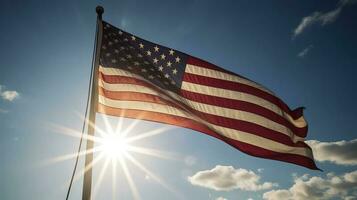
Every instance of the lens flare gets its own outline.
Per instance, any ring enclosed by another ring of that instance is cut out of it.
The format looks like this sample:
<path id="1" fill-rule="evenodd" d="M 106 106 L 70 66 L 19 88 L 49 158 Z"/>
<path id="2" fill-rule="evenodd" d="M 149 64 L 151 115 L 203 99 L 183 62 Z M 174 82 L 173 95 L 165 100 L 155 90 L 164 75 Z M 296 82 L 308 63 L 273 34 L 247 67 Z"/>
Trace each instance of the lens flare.
<path id="1" fill-rule="evenodd" d="M 95 157 L 88 167 L 79 171 L 78 171 L 74 181 L 78 181 L 85 171 L 96 166 L 100 161 L 104 162 L 103 168 L 101 169 L 94 186 L 93 196 L 96 194 L 102 182 L 105 173 L 111 173 L 112 181 L 112 199 L 116 199 L 117 170 L 122 170 L 124 176 L 119 178 L 127 179 L 126 180 L 129 184 L 133 199 L 141 199 L 138 189 L 131 174 L 136 172 L 137 170 L 128 168 L 126 162 L 127 160 L 132 163 L 141 171 L 145 174 L 148 175 L 165 188 L 181 199 L 183 198 L 177 191 L 170 186 L 161 178 L 153 172 L 147 169 L 144 165 L 134 158 L 134 154 L 140 154 L 157 158 L 176 160 L 182 160 L 179 155 L 173 153 L 135 145 L 136 142 L 156 136 L 166 132 L 168 130 L 174 128 L 171 126 L 167 126 L 142 133 L 137 133 L 137 126 L 141 120 L 136 119 L 124 129 L 123 120 L 122 116 L 119 119 L 115 129 L 112 127 L 107 116 L 105 115 L 100 115 L 105 127 L 103 129 L 97 125 L 89 123 L 89 125 L 94 127 L 98 136 L 90 136 L 84 135 L 83 139 L 93 141 L 95 144 L 93 148 L 87 151 L 83 150 L 78 153 L 80 157 L 84 156 L 89 153 L 94 153 Z M 74 137 L 81 138 L 82 133 L 66 127 L 51 124 L 52 128 L 57 132 Z M 44 162 L 47 164 L 51 164 L 67 160 L 74 159 L 77 155 L 77 153 L 72 153 L 70 154 L 61 155 Z M 132 131 L 136 132 L 134 136 L 129 136 Z M 107 170 L 110 165 L 113 170 Z M 85 117 L 79 116 L 83 119 Z"/>

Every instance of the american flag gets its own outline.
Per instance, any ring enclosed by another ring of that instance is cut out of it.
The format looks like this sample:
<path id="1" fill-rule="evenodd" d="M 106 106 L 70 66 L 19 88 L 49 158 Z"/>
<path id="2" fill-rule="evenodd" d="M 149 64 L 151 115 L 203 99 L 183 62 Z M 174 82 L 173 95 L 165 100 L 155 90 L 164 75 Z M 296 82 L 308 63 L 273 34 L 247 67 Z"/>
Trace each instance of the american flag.
<path id="1" fill-rule="evenodd" d="M 304 142 L 307 132 L 307 124 L 303 116 L 302 108 L 292 110 L 272 92 L 261 85 L 248 79 L 207 62 L 176 50 L 159 45 L 140 38 L 134 35 L 119 29 L 103 21 L 99 66 L 98 87 L 98 112 L 110 115 L 164 123 L 192 129 L 201 132 L 219 139 L 239 150 L 253 156 L 293 163 L 312 169 L 316 169 L 311 148 Z"/>

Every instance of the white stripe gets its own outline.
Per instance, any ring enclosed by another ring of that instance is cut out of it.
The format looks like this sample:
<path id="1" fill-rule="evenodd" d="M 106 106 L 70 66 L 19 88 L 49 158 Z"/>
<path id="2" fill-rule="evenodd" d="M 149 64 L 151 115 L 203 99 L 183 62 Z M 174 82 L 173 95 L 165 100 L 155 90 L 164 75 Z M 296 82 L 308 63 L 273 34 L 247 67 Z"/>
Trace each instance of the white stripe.
<path id="1" fill-rule="evenodd" d="M 196 110 L 201 112 L 218 116 L 250 122 L 278 132 L 288 136 L 295 143 L 298 141 L 304 141 L 304 138 L 298 136 L 294 134 L 291 130 L 284 126 L 271 120 L 256 114 L 248 112 L 216 106 L 211 105 L 189 100 L 184 98 L 184 101 L 181 101 L 190 107 Z M 173 103 L 172 99 L 150 88 L 143 86 L 132 84 L 110 84 L 103 81 L 99 81 L 99 86 L 105 89 L 110 91 L 131 92 L 138 92 L 158 96 Z"/>
<path id="2" fill-rule="evenodd" d="M 259 84 L 249 80 L 242 78 L 238 76 L 233 75 L 219 71 L 198 66 L 189 64 L 187 64 L 185 70 L 186 73 L 189 73 L 197 75 L 204 76 L 217 79 L 231 81 L 231 82 L 235 82 L 243 84 L 248 85 L 266 92 L 273 95 L 275 94 Z"/>
<path id="3" fill-rule="evenodd" d="M 145 111 L 156 112 L 176 116 L 183 117 L 194 120 L 198 122 L 206 125 L 214 131 L 228 138 L 242 142 L 262 148 L 273 151 L 277 152 L 294 154 L 312 158 L 311 152 L 308 148 L 300 147 L 292 147 L 278 142 L 245 132 L 232 129 L 211 124 L 206 121 L 198 119 L 198 118 L 180 109 L 166 105 L 152 103 L 131 101 L 122 101 L 109 99 L 105 97 L 100 95 L 99 98 L 99 103 L 113 108 L 130 109 L 141 110 Z"/>
<path id="4" fill-rule="evenodd" d="M 306 122 L 303 117 L 299 118 L 300 119 L 295 120 L 287 113 L 286 113 L 274 104 L 259 97 L 245 93 L 228 90 L 217 88 L 196 84 L 187 82 L 183 82 L 181 88 L 185 90 L 197 93 L 209 95 L 243 101 L 251 103 L 256 104 L 272 111 L 281 116 L 285 118 L 295 126 L 299 128 L 305 127 L 307 126 Z M 138 75 L 131 73 L 127 71 L 115 68 L 109 68 L 99 67 L 99 71 L 106 75 L 117 75 L 135 78 L 146 82 L 152 84 L 142 77 Z M 175 93 L 171 92 L 167 90 L 160 90 L 165 94 L 177 100 L 182 100 L 183 98 Z"/>

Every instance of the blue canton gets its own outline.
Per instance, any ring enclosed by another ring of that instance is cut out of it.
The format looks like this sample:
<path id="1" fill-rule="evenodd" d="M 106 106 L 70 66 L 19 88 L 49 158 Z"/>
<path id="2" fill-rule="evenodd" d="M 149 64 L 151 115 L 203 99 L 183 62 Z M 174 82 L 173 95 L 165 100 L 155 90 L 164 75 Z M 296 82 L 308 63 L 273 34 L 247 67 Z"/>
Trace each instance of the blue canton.
<path id="1" fill-rule="evenodd" d="M 140 38 L 117 28 L 103 21 L 103 33 L 101 50 L 100 55 L 100 65 L 106 67 L 119 68 L 138 75 L 153 83 L 155 85 L 174 92 L 179 92 L 181 85 L 188 55 L 181 52 L 153 43 Z"/>

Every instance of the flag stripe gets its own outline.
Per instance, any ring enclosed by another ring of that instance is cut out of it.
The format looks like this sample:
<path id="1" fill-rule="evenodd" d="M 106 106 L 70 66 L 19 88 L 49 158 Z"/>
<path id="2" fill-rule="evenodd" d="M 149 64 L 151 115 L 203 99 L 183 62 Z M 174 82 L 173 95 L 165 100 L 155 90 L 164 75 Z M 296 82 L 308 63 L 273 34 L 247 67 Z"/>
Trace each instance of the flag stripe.
<path id="1" fill-rule="evenodd" d="M 202 94 L 196 95 L 198 94 L 193 92 L 182 90 L 181 95 L 187 99 L 194 100 L 198 102 L 214 105 L 220 105 L 224 104 L 224 107 L 239 110 L 241 110 L 258 114 L 278 123 L 282 124 L 295 132 L 300 133 L 297 135 L 304 135 L 307 131 L 307 126 L 300 128 L 293 125 L 295 124 L 302 125 L 304 120 L 303 118 L 297 119 L 302 121 L 293 120 L 292 118 L 286 118 L 279 115 L 263 107 L 258 106 L 255 104 L 243 101 L 230 99 L 226 99 L 222 97 L 211 96 Z"/>
<path id="2" fill-rule="evenodd" d="M 266 101 L 265 100 L 255 96 L 247 94 L 242 94 L 239 92 L 232 91 L 203 85 L 186 82 L 182 82 L 182 91 L 186 93 L 186 91 L 195 93 L 195 95 L 201 94 L 202 95 L 218 97 L 222 97 L 228 101 L 233 100 L 244 101 L 249 103 L 253 103 L 271 111 L 272 111 L 280 115 L 287 116 L 289 115 L 285 113 L 274 104 L 272 104 Z M 301 137 L 305 137 L 306 135 L 306 129 L 302 129 L 301 130 L 294 132 Z M 297 123 L 302 123 L 306 120 L 300 118 L 296 120 L 299 122 Z M 296 121 L 289 117 L 284 118 L 290 121 Z"/>
<path id="3" fill-rule="evenodd" d="M 230 81 L 236 83 L 247 85 L 265 92 L 268 93 L 272 94 L 272 92 L 257 84 L 247 80 L 238 76 L 233 75 L 218 71 L 213 69 L 209 69 L 195 65 L 187 64 L 186 67 L 185 72 L 191 74 L 203 76 L 216 79 L 219 80 L 225 80 Z"/>
<path id="4" fill-rule="evenodd" d="M 185 93 L 186 91 L 198 93 L 205 95 L 211 95 L 217 94 L 213 97 L 225 97 L 228 103 L 230 100 L 247 102 L 256 105 L 257 107 L 261 107 L 269 110 L 279 115 L 297 127 L 301 127 L 305 124 L 306 127 L 305 119 L 301 118 L 295 120 L 288 114 L 281 111 L 276 105 L 269 102 L 265 100 L 255 96 L 247 94 L 242 98 L 243 94 L 233 91 L 233 94 L 229 93 L 231 91 L 227 90 L 219 89 L 215 90 L 215 88 L 204 86 L 200 87 L 200 85 L 184 82 L 183 81 L 182 89 L 182 93 Z M 144 81 L 145 83 L 149 83 L 148 81 L 139 76 L 123 70 L 112 68 L 106 68 L 100 67 L 100 72 L 105 75 L 106 80 L 115 83 L 116 79 L 116 76 L 121 76 L 122 78 L 127 77 L 132 77 Z M 297 131 L 300 137 L 305 137 L 306 133 L 306 129 Z M 225 102 L 224 104 L 217 104 L 223 107 L 226 106 Z M 128 78 L 126 79 L 130 82 L 131 80 Z M 212 88 L 212 92 L 210 93 L 210 88 Z M 229 94 L 231 96 L 225 96 Z M 205 96 L 200 96 L 203 98 Z M 195 90 L 199 90 L 198 92 Z M 199 97 L 196 99 L 200 99 Z M 261 113 L 256 113 L 259 114 Z"/>
<path id="5" fill-rule="evenodd" d="M 241 131 L 253 133 L 259 136 L 279 142 L 283 143 L 290 146 L 297 147 L 305 147 L 309 148 L 307 145 L 299 140 L 301 142 L 293 142 L 290 137 L 282 134 L 273 132 L 274 131 L 267 130 L 262 127 L 252 125 L 243 121 L 226 118 L 217 117 L 217 116 L 204 113 L 191 109 L 190 109 L 188 113 L 191 114 L 190 112 L 197 116 L 201 119 L 208 121 L 212 124 L 230 128 L 237 130 L 241 130 Z M 100 87 L 99 94 L 113 100 L 134 101 L 140 101 L 159 104 L 166 105 L 177 108 L 178 109 L 182 109 L 177 104 L 158 96 L 152 94 L 148 94 L 139 92 L 127 92 L 129 91 L 121 92 L 117 92 L 109 91 Z"/>
<path id="6" fill-rule="evenodd" d="M 255 130 L 260 130 L 260 132 L 268 134 L 270 132 L 274 131 L 275 134 L 280 134 L 278 133 L 284 134 L 290 137 L 294 142 L 299 141 L 303 141 L 303 139 L 297 136 L 289 129 L 283 125 L 282 125 L 264 117 L 262 117 L 253 113 L 250 113 L 243 111 L 220 107 L 215 106 L 192 101 L 188 99 L 183 99 L 183 101 L 188 107 L 186 105 L 186 109 L 191 108 L 195 109 L 197 111 L 203 112 L 209 114 L 217 115 L 222 117 L 235 119 L 247 121 L 247 122 L 251 123 L 250 127 L 251 126 L 255 128 Z M 147 90 L 146 88 L 157 88 L 155 86 L 147 82 L 142 81 L 135 78 L 130 78 L 121 76 L 119 77 L 108 77 L 105 75 L 101 74 L 101 80 L 117 83 L 127 83 L 139 85 L 143 86 Z M 106 85 L 104 88 L 108 88 L 109 90 L 117 88 L 129 88 L 133 86 L 127 85 L 125 87 L 115 86 L 110 86 Z M 130 91 L 140 91 L 140 87 L 136 86 Z M 157 87 L 158 92 L 157 90 L 155 93 L 160 93 L 160 91 Z M 253 125 L 258 125 L 261 126 L 257 128 Z M 105 83 L 99 83 L 105 86 Z M 234 123 L 230 123 L 233 125 Z"/>
<path id="7" fill-rule="evenodd" d="M 186 66 L 185 72 L 185 76 L 190 74 L 199 76 L 204 77 L 216 79 L 215 87 L 221 87 L 221 85 L 227 85 L 227 82 L 231 82 L 230 84 L 239 83 L 237 86 L 243 86 L 246 91 L 250 92 L 254 95 L 259 96 L 274 103 L 278 106 L 283 110 L 293 116 L 294 119 L 301 117 L 302 113 L 293 111 L 282 101 L 266 88 L 255 82 L 232 73 L 218 71 L 218 67 L 211 64 L 209 65 L 194 65 L 195 61 L 191 58 Z M 198 82 L 204 85 L 207 83 Z M 218 82 L 219 79 L 223 82 Z M 241 88 L 234 88 L 239 90 Z M 208 69 L 207 66 L 211 66 Z M 226 82 L 224 84 L 224 81 L 228 81 Z"/>
<path id="8" fill-rule="evenodd" d="M 214 78 L 194 74 L 186 73 L 183 80 L 187 82 L 213 87 L 229 90 L 239 92 L 243 95 L 248 94 L 253 95 L 270 102 L 270 103 L 274 104 L 282 110 L 293 115 L 297 117 L 301 117 L 302 116 L 297 116 L 284 104 L 283 104 L 281 100 L 275 96 L 256 88 L 245 84 L 234 82 L 226 80 L 222 80 Z M 300 123 L 295 125 L 295 126 L 300 127 L 304 127 L 308 124 L 304 121 L 304 123 Z"/>
<path id="9" fill-rule="evenodd" d="M 219 139 L 227 143 L 243 152 L 253 156 L 277 160 L 291 163 L 300 165 L 312 169 L 317 169 L 317 168 L 312 159 L 304 156 L 289 153 L 285 153 L 277 152 L 238 141 L 225 137 L 213 131 L 203 124 L 199 123 L 187 118 L 165 114 L 161 113 L 137 110 L 114 108 L 100 104 L 98 106 L 98 112 L 109 115 L 126 117 L 127 118 L 138 119 L 168 124 L 192 129 L 206 134 Z"/>
<path id="10" fill-rule="evenodd" d="M 313 157 L 310 148 L 298 147 L 293 147 L 265 138 L 249 133 L 228 128 L 212 124 L 205 121 L 199 119 L 180 109 L 171 106 L 154 103 L 149 103 L 141 101 L 129 101 L 113 100 L 99 95 L 99 103 L 111 107 L 116 108 L 146 111 L 172 115 L 187 118 L 206 125 L 208 127 L 212 130 L 226 137 L 239 141 L 263 148 L 273 151 L 280 152 L 289 152 L 293 154 L 309 157 Z"/>

